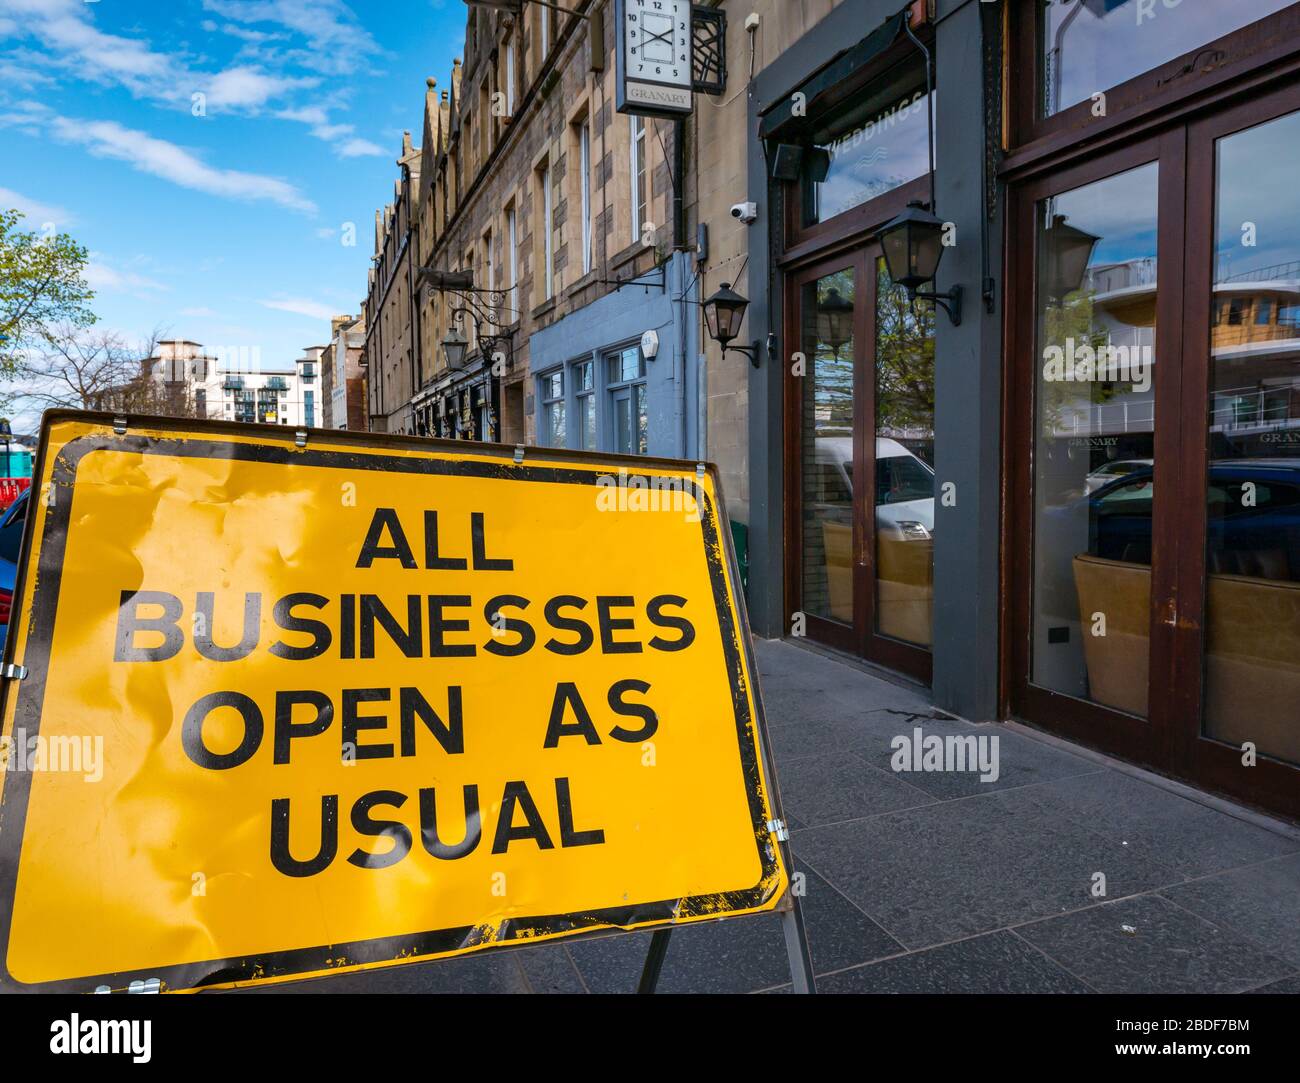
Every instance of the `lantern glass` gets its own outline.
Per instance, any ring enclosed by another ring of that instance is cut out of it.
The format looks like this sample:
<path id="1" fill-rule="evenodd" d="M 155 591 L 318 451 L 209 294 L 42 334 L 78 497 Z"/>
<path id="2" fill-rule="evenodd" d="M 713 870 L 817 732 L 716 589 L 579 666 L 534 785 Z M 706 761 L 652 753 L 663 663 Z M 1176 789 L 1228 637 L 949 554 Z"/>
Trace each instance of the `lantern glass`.
<path id="1" fill-rule="evenodd" d="M 716 292 L 703 303 L 706 323 L 710 336 L 724 346 L 738 335 L 749 301 L 731 289 L 729 283 L 724 282 Z"/>
<path id="2" fill-rule="evenodd" d="M 879 239 L 891 279 L 911 292 L 933 280 L 943 253 L 943 223 L 918 202 L 912 202 L 904 212 L 881 228 Z"/>
<path id="3" fill-rule="evenodd" d="M 463 367 L 468 347 L 468 342 L 464 334 L 457 328 L 453 328 L 448 334 L 442 345 L 449 369 L 459 369 Z"/>

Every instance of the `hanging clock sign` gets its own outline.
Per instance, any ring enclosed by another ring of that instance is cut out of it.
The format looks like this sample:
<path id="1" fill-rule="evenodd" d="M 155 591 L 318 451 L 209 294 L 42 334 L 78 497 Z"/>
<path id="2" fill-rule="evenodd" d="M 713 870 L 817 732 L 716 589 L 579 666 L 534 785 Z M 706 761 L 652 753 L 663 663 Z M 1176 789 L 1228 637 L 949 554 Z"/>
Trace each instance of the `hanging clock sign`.
<path id="1" fill-rule="evenodd" d="M 689 114 L 693 107 L 693 52 L 692 7 L 690 0 L 615 0 L 616 70 L 616 108 L 621 114 L 676 118 Z"/>

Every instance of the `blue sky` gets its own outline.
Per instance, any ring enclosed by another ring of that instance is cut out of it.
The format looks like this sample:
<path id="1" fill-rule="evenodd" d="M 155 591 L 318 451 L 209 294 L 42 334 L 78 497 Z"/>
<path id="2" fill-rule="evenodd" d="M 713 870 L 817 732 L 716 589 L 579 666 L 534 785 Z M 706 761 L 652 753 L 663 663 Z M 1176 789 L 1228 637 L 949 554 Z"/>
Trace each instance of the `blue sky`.
<path id="1" fill-rule="evenodd" d="M 391 197 L 403 128 L 419 143 L 426 76 L 447 87 L 453 58 L 463 49 L 466 7 L 456 0 L 164 0 L 0 0 L 0 204 L 25 211 L 30 229 L 51 222 L 89 247 L 95 310 L 103 323 L 134 342 L 160 325 L 174 334 L 220 348 L 259 347 L 264 366 L 279 367 L 327 338 L 329 314 L 358 311 L 373 245 L 374 211 Z M 346 223 L 355 223 L 355 247 L 341 243 Z"/>

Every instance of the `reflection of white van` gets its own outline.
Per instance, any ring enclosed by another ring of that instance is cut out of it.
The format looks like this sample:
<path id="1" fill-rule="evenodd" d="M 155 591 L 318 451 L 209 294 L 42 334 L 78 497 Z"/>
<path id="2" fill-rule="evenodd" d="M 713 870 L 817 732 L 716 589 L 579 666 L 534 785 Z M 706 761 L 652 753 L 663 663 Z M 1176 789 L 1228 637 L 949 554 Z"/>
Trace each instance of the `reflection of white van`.
<path id="1" fill-rule="evenodd" d="M 876 529 L 878 534 L 903 540 L 920 540 L 932 537 L 934 521 L 934 470 L 897 441 L 889 438 L 876 438 Z M 819 437 L 815 444 L 815 456 L 825 511 L 836 505 L 842 506 L 847 519 L 852 513 L 852 437 Z"/>

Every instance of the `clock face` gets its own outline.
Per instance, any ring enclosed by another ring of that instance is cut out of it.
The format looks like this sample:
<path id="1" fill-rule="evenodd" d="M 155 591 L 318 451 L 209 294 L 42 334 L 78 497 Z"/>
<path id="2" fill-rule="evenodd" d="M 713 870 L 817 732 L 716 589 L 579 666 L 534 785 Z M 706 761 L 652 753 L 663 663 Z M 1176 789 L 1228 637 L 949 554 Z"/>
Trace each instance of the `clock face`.
<path id="1" fill-rule="evenodd" d="M 691 5 L 689 0 L 625 0 L 623 34 L 627 78 L 631 81 L 687 87 L 692 85 L 691 44 Z"/>

